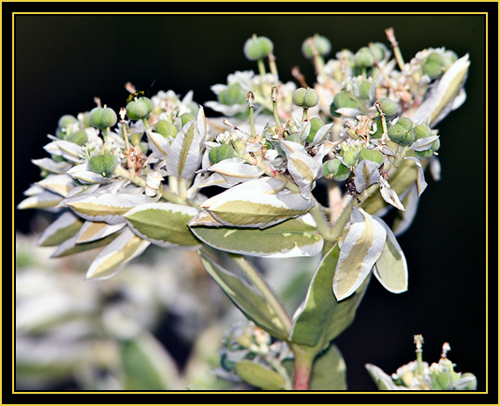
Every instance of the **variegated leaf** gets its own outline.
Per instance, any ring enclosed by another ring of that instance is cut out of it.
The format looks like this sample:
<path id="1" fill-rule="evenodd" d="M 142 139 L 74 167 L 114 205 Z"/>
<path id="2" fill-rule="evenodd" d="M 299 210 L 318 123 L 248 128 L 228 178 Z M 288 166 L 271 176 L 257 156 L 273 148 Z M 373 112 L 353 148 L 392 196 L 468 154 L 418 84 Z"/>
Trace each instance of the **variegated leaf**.
<path id="1" fill-rule="evenodd" d="M 38 241 L 39 246 L 57 246 L 75 235 L 81 228 L 84 222 L 69 211 L 65 211 L 52 223 L 45 229 Z"/>
<path id="2" fill-rule="evenodd" d="M 41 181 L 37 182 L 38 185 L 51 192 L 56 193 L 64 197 L 76 186 L 71 178 L 71 177 L 66 174 L 51 174 Z"/>
<path id="3" fill-rule="evenodd" d="M 86 251 L 105 246 L 111 243 L 120 234 L 115 233 L 101 239 L 90 242 L 78 244 L 77 243 L 78 236 L 76 235 L 67 240 L 58 246 L 55 252 L 50 256 L 53 258 L 57 258 L 75 254 Z"/>
<path id="4" fill-rule="evenodd" d="M 141 254 L 151 243 L 144 240 L 137 236 L 129 229 L 125 228 L 117 238 L 112 241 L 109 245 L 100 252 L 91 265 L 86 275 L 86 279 L 97 280 L 107 279 L 111 277 L 132 260 Z"/>
<path id="5" fill-rule="evenodd" d="M 427 186 L 427 182 L 425 181 L 425 177 L 423 167 L 419 159 L 415 157 L 409 156 L 408 156 L 404 158 L 413 161 L 416 165 L 418 169 L 417 185 L 419 194 L 419 196 L 421 195 Z"/>
<path id="6" fill-rule="evenodd" d="M 406 259 L 404 254 L 392 231 L 383 220 L 377 217 L 373 217 L 373 219 L 383 226 L 387 234 L 386 242 L 381 254 L 373 268 L 375 276 L 384 287 L 384 288 L 393 293 L 401 293 L 407 291 L 408 285 L 408 272 Z"/>
<path id="7" fill-rule="evenodd" d="M 305 153 L 305 149 L 304 146 L 296 142 L 283 140 L 280 140 L 279 142 L 282 149 L 285 153 L 287 157 L 292 154 L 298 152 Z"/>
<path id="8" fill-rule="evenodd" d="M 201 151 L 202 143 L 204 140 L 197 128 L 194 120 L 192 120 L 185 124 L 181 130 L 176 136 L 172 144 L 166 160 L 166 165 L 168 173 L 176 177 L 188 179 L 192 177 L 194 173 L 198 168 L 200 164 L 202 156 Z"/>
<path id="9" fill-rule="evenodd" d="M 468 53 L 453 63 L 451 67 L 446 71 L 440 80 L 436 88 L 432 90 L 429 96 L 411 116 L 412 120 L 426 122 L 430 119 L 430 126 L 434 127 L 444 116 L 443 112 L 447 112 L 451 107 L 455 107 L 454 100 L 457 96 L 463 99 L 464 95 L 460 91 L 467 77 L 470 63 Z"/>
<path id="10" fill-rule="evenodd" d="M 406 212 L 397 212 L 393 224 L 393 231 L 396 237 L 403 234 L 409 227 L 412 223 L 416 215 L 417 210 L 419 201 L 418 188 L 415 182 L 409 189 L 402 201 L 406 209 Z"/>
<path id="11" fill-rule="evenodd" d="M 312 189 L 316 180 L 321 175 L 322 164 L 306 153 L 296 152 L 287 156 L 287 168 L 296 183 L 299 187 L 302 195 L 305 199 L 312 199 Z"/>
<path id="12" fill-rule="evenodd" d="M 151 203 L 141 205 L 129 211 L 124 217 L 132 231 L 140 237 L 150 242 L 163 247 L 172 247 L 195 250 L 201 247 L 200 243 L 192 234 L 187 224 L 199 212 L 196 208 L 168 203 Z"/>
<path id="13" fill-rule="evenodd" d="M 120 230 L 125 226 L 125 222 L 117 224 L 111 225 L 104 222 L 98 222 L 86 221 L 81 228 L 77 236 L 76 244 L 86 243 L 94 241 L 99 240 Z"/>
<path id="14" fill-rule="evenodd" d="M 212 172 L 217 173 L 223 177 L 227 181 L 230 186 L 243 182 L 255 179 L 261 176 L 265 172 L 254 165 L 247 164 L 242 158 L 232 158 L 224 160 L 209 167 L 208 170 Z"/>
<path id="15" fill-rule="evenodd" d="M 162 160 L 167 158 L 170 148 L 170 139 L 162 136 L 161 134 L 150 131 L 146 131 L 148 139 L 148 143 L 149 147 L 152 151 L 152 155 L 156 158 Z"/>
<path id="16" fill-rule="evenodd" d="M 139 205 L 149 203 L 154 201 L 154 199 L 143 195 L 136 195 L 120 193 L 115 194 L 111 193 L 100 194 L 76 196 L 65 200 L 65 204 L 73 210 L 79 216 L 87 220 L 97 222 L 105 222 L 109 224 L 117 224 L 124 222 L 123 215 L 133 208 Z"/>
<path id="17" fill-rule="evenodd" d="M 362 209 L 353 208 L 351 215 L 349 230 L 341 248 L 333 282 L 333 291 L 338 301 L 346 298 L 355 292 L 369 274 L 373 266 L 380 256 L 386 241 L 386 232 L 384 228 Z"/>
<path id="18" fill-rule="evenodd" d="M 208 245 L 219 250 L 244 255 L 263 257 L 283 258 L 290 257 L 313 256 L 321 252 L 323 245 L 323 240 L 318 234 L 315 225 L 310 217 L 307 215 L 297 219 L 291 219 L 277 225 L 263 229 L 191 226 L 192 232 L 201 240 Z"/>
<path id="19" fill-rule="evenodd" d="M 398 196 L 396 192 L 392 189 L 387 181 L 381 176 L 379 180 L 380 192 L 382 197 L 386 202 L 400 210 L 405 212 L 405 209 Z"/>
<path id="20" fill-rule="evenodd" d="M 335 112 L 345 117 L 353 118 L 359 115 L 363 114 L 363 112 L 357 109 L 353 108 L 345 107 L 343 107 L 335 110 Z"/>
<path id="21" fill-rule="evenodd" d="M 53 173 L 62 174 L 71 168 L 71 164 L 65 161 L 57 162 L 50 158 L 43 158 L 41 159 L 32 159 L 32 163 L 44 170 Z"/>
<path id="22" fill-rule="evenodd" d="M 375 183 L 380 179 L 379 165 L 372 161 L 367 160 L 363 160 L 359 162 L 355 170 L 354 182 L 358 193 L 361 193 L 364 189 L 368 188 L 371 184 Z"/>
<path id="23" fill-rule="evenodd" d="M 69 141 L 61 140 L 56 140 L 44 146 L 44 149 L 51 154 L 63 156 L 66 160 L 77 163 L 81 163 L 80 152 L 82 147 L 75 143 Z"/>
<path id="24" fill-rule="evenodd" d="M 100 174 L 94 172 L 87 169 L 87 164 L 82 164 L 80 165 L 76 165 L 66 172 L 73 178 L 78 180 L 80 183 L 87 184 L 97 184 L 109 180 Z"/>
<path id="25" fill-rule="evenodd" d="M 311 124 L 312 123 L 308 120 L 304 120 L 306 121 L 303 121 L 299 129 L 298 134 L 299 137 L 302 142 L 304 142 L 307 138 L 310 132 Z"/>
<path id="26" fill-rule="evenodd" d="M 417 140 L 413 143 L 411 145 L 409 148 L 411 150 L 421 151 L 425 151 L 431 148 L 434 142 L 438 139 L 439 139 L 439 136 L 435 135 L 430 136 L 425 138 L 421 138 Z"/>
<path id="27" fill-rule="evenodd" d="M 327 136 L 331 129 L 333 125 L 334 124 L 327 124 L 318 129 L 310 145 L 316 145 L 322 143 L 322 142 Z"/>
<path id="28" fill-rule="evenodd" d="M 221 224 L 230 226 L 243 227 L 265 228 L 289 219 L 306 213 L 314 204 L 314 199 L 306 200 L 299 194 L 291 192 L 284 188 L 284 184 L 281 180 L 265 177 L 250 181 L 234 187 L 205 201 L 200 206 L 205 209 Z"/>
<path id="29" fill-rule="evenodd" d="M 365 367 L 374 381 L 377 386 L 379 390 L 404 390 L 408 388 L 396 385 L 390 376 L 386 374 L 383 370 L 376 366 L 372 364 L 365 364 Z"/>
<path id="30" fill-rule="evenodd" d="M 17 209 L 42 209 L 55 208 L 64 199 L 61 195 L 57 194 L 44 190 L 44 191 L 30 196 L 25 199 L 18 204 Z"/>

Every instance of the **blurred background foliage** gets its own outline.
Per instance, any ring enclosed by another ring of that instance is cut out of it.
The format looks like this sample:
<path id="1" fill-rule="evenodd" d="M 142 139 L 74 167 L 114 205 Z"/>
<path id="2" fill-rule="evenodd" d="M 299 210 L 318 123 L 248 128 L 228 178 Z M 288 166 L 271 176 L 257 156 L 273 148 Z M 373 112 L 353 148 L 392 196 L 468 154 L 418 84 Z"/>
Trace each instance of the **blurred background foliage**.
<path id="1" fill-rule="evenodd" d="M 314 83 L 314 67 L 301 55 L 301 43 L 316 32 L 332 40 L 332 55 L 345 48 L 355 51 L 373 41 L 388 43 L 383 30 L 393 27 L 405 61 L 424 48 L 444 46 L 462 56 L 469 52 L 471 64 L 466 86 L 467 102 L 440 124 L 442 179 L 438 183 L 431 181 L 421 199 L 415 223 L 399 240 L 409 265 L 409 291 L 400 295 L 389 294 L 373 279 L 352 326 L 335 341 L 346 361 L 348 386 L 353 392 L 376 389 L 363 364 L 372 363 L 387 371 L 394 371 L 414 357 L 413 334 L 422 334 L 426 340 L 424 358 L 438 359 L 443 341 L 451 342 L 451 357 L 459 370 L 475 373 L 479 390 L 485 390 L 486 364 L 486 195 L 485 48 L 486 29 L 485 16 L 469 14 L 443 15 L 242 15 L 170 15 L 105 15 L 69 15 L 16 15 L 15 20 L 15 107 L 14 205 L 23 199 L 22 192 L 39 179 L 39 170 L 29 160 L 45 157 L 46 134 L 53 134 L 60 116 L 93 109 L 95 96 L 118 112 L 129 96 L 123 84 L 130 81 L 139 89 L 157 91 L 171 89 L 182 96 L 192 89 L 197 103 L 216 99 L 209 86 L 226 81 L 227 75 L 237 70 L 258 69 L 242 55 L 243 43 L 254 33 L 268 37 L 273 41 L 281 81 L 293 80 L 290 69 L 297 65 L 308 83 Z M 171 375 L 151 377 L 158 385 L 191 384 L 227 390 L 228 385 L 210 372 L 218 363 L 216 354 L 223 332 L 231 322 L 243 319 L 190 254 L 152 247 L 116 277 L 104 282 L 83 282 L 84 274 L 94 255 L 81 255 L 57 260 L 49 259 L 50 249 L 35 248 L 36 240 L 48 223 L 47 215 L 31 211 L 15 212 L 16 248 L 17 389 L 114 389 L 132 385 L 141 388 L 143 373 L 136 368 L 149 357 L 158 370 L 171 370 Z M 304 296 L 310 274 L 316 265 L 315 258 L 290 261 L 261 261 L 268 278 L 292 312 Z M 144 331 L 136 341 L 126 339 L 131 331 Z"/>

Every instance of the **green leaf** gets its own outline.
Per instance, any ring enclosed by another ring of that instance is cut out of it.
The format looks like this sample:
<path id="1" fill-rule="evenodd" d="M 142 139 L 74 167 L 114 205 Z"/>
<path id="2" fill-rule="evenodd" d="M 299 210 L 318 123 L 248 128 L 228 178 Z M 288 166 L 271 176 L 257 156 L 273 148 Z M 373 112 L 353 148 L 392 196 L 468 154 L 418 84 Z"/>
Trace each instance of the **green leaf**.
<path id="1" fill-rule="evenodd" d="M 178 374 L 176 365 L 172 358 L 155 338 L 144 330 L 140 335 L 130 339 L 122 340 L 119 343 L 120 356 L 123 375 L 123 385 L 125 390 L 161 390 L 176 389 L 178 385 Z"/>
<path id="2" fill-rule="evenodd" d="M 386 374 L 383 370 L 376 366 L 372 364 L 366 364 L 365 367 L 374 381 L 377 386 L 379 390 L 402 390 L 407 389 L 404 387 L 400 387 L 395 384 L 390 376 Z"/>
<path id="3" fill-rule="evenodd" d="M 210 275 L 219 285 L 230 299 L 243 313 L 247 318 L 276 338 L 285 339 L 288 337 L 288 332 L 278 316 L 259 293 L 258 293 L 238 276 L 231 273 L 222 268 L 203 252 L 197 251 L 205 268 Z"/>
<path id="4" fill-rule="evenodd" d="M 354 319 L 356 310 L 364 294 L 369 278 L 366 279 L 354 294 L 340 302 L 336 300 L 332 290 L 332 282 L 339 255 L 339 248 L 336 244 L 323 258 L 312 279 L 303 305 L 293 324 L 290 336 L 290 341 L 302 345 L 321 348 L 336 337 L 350 325 Z"/>
<path id="5" fill-rule="evenodd" d="M 208 245 L 216 249 L 233 253 L 253 256 L 266 257 L 270 256 L 279 257 L 312 256 L 318 254 L 321 250 L 323 246 L 323 240 L 318 234 L 315 226 L 305 221 L 301 218 L 296 219 L 291 219 L 277 225 L 263 229 L 253 228 L 209 227 L 192 226 L 191 230 L 197 237 Z"/>
<path id="6" fill-rule="evenodd" d="M 285 388 L 285 379 L 276 372 L 260 364 L 247 360 L 242 360 L 235 363 L 237 375 L 251 385 L 266 390 L 279 390 Z"/>
<path id="7" fill-rule="evenodd" d="M 329 348 L 325 352 L 318 355 L 314 361 L 312 370 L 310 386 L 310 390 L 347 390 L 346 371 L 346 365 L 342 355 L 338 348 L 332 343 Z"/>
<path id="8" fill-rule="evenodd" d="M 141 205 L 131 210 L 124 215 L 125 219 L 132 230 L 136 234 L 140 237 L 162 247 L 168 247 L 196 249 L 200 248 L 200 243 L 192 234 L 187 224 L 194 216 L 198 214 L 198 210 L 192 207 L 177 205 L 169 203 L 151 203 Z"/>
<path id="9" fill-rule="evenodd" d="M 51 224 L 47 227 L 38 241 L 39 246 L 57 246 L 61 244 L 65 241 L 76 235 L 83 225 L 83 221 L 68 211 L 66 211 Z"/>

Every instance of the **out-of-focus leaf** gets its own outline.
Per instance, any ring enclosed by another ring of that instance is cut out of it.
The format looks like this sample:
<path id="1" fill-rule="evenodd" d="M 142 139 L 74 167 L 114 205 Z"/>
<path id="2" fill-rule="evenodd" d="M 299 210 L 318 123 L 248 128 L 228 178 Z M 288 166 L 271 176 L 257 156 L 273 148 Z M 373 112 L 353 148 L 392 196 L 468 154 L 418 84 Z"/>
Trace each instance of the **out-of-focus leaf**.
<path id="1" fill-rule="evenodd" d="M 53 208 L 59 204 L 63 199 L 61 195 L 50 192 L 45 190 L 41 192 L 30 196 L 25 199 L 18 204 L 17 209 L 44 209 Z"/>
<path id="2" fill-rule="evenodd" d="M 99 253 L 91 265 L 86 275 L 86 279 L 99 280 L 110 278 L 112 276 L 133 259 L 138 256 L 149 246 L 150 242 L 137 237 L 130 229 L 125 228 L 118 237 Z"/>
<path id="3" fill-rule="evenodd" d="M 386 242 L 381 254 L 374 267 L 374 274 L 383 286 L 389 291 L 393 293 L 401 293 L 407 290 L 408 286 L 408 270 L 405 256 L 391 229 L 387 226 L 385 222 L 379 218 L 373 216 L 373 219 L 383 226 L 386 230 L 387 236 Z"/>
<path id="4" fill-rule="evenodd" d="M 314 205 L 314 199 L 306 200 L 299 194 L 284 190 L 284 183 L 277 179 L 266 177 L 250 181 L 234 187 L 205 201 L 201 206 L 209 212 L 218 221 L 224 225 L 240 227 L 254 227 L 265 228 L 305 213 Z"/>
<path id="5" fill-rule="evenodd" d="M 316 357 L 313 364 L 310 385 L 310 390 L 347 390 L 346 371 L 346 365 L 342 355 L 338 348 L 332 343 L 329 348 L 323 353 Z"/>
<path id="6" fill-rule="evenodd" d="M 191 230 L 199 239 L 216 249 L 233 253 L 240 254 L 263 257 L 283 257 L 312 256 L 318 254 L 321 250 L 323 246 L 323 239 L 318 234 L 315 226 L 311 222 L 307 222 L 302 218 L 291 219 L 277 225 L 263 229 L 247 228 L 213 227 L 200 227 L 192 226 Z"/>
<path id="7" fill-rule="evenodd" d="M 86 221 L 81 228 L 78 234 L 76 242 L 78 244 L 86 243 L 99 240 L 120 230 L 125 226 L 125 223 L 110 225 L 104 222 L 98 222 Z"/>
<path id="8" fill-rule="evenodd" d="M 98 248 L 105 246 L 109 244 L 120 234 L 114 233 L 98 240 L 82 243 L 77 243 L 78 234 L 59 245 L 55 252 L 50 256 L 53 258 L 57 258 L 74 254 Z"/>
<path id="9" fill-rule="evenodd" d="M 39 246 L 56 246 L 61 244 L 75 235 L 81 228 L 83 224 L 83 221 L 68 211 L 66 211 L 45 229 L 38 241 Z"/>
<path id="10" fill-rule="evenodd" d="M 378 259 L 384 247 L 386 239 L 386 232 L 383 226 L 373 220 L 371 216 L 361 209 L 354 208 L 351 215 L 349 230 L 341 248 L 333 280 L 333 290 L 336 297 L 339 301 L 351 295 L 363 282 L 370 272 L 373 266 Z"/>
<path id="11" fill-rule="evenodd" d="M 379 390 L 403 390 L 407 388 L 395 385 L 391 377 L 385 373 L 382 369 L 372 364 L 365 364 L 365 367 L 374 381 L 377 386 Z"/>
<path id="12" fill-rule="evenodd" d="M 171 247 L 189 249 L 197 249 L 201 247 L 200 243 L 193 235 L 187 225 L 190 220 L 198 213 L 198 209 L 192 207 L 172 204 L 170 203 L 150 203 L 141 205 L 127 212 L 124 217 L 133 232 L 143 239 L 163 247 Z"/>
<path id="13" fill-rule="evenodd" d="M 418 158 L 410 156 L 409 156 L 404 159 L 406 160 L 410 160 L 414 162 L 418 169 L 418 175 L 416 181 L 418 189 L 419 196 L 421 195 L 427 186 L 427 184 L 425 180 L 424 172 L 422 164 Z"/>
<path id="14" fill-rule="evenodd" d="M 65 161 L 57 162 L 50 158 L 43 158 L 41 159 L 33 159 L 32 162 L 43 170 L 53 173 L 60 174 L 66 173 L 67 170 L 71 168 L 71 164 Z"/>
<path id="15" fill-rule="evenodd" d="M 268 304 L 264 298 L 239 277 L 229 272 L 218 265 L 207 255 L 199 250 L 200 258 L 205 268 L 210 275 L 218 284 L 235 305 L 240 309 L 247 318 L 276 338 L 283 339 L 287 338 L 288 332 L 278 316 Z"/>
<path id="16" fill-rule="evenodd" d="M 276 372 L 260 364 L 247 360 L 237 361 L 235 365 L 238 375 L 244 380 L 251 385 L 266 390 L 279 390 L 285 388 L 285 379 Z"/>

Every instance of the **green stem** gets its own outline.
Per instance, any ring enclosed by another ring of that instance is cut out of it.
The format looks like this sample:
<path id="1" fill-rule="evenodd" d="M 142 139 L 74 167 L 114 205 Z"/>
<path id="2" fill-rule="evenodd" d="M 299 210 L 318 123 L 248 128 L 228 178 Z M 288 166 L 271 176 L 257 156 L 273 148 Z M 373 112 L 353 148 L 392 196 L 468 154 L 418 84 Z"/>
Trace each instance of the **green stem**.
<path id="1" fill-rule="evenodd" d="M 265 281 L 260 275 L 258 271 L 249 263 L 247 259 L 240 255 L 234 254 L 228 254 L 231 258 L 240 268 L 252 283 L 259 291 L 272 309 L 273 309 L 285 328 L 289 332 L 291 329 L 292 323 L 290 318 L 277 297 L 272 291 Z"/>
<path id="2" fill-rule="evenodd" d="M 295 359 L 294 389 L 295 390 L 310 390 L 310 382 L 313 362 L 316 355 L 316 351 L 306 349 L 302 347 L 292 343 L 291 348 L 294 353 Z"/>
<path id="3" fill-rule="evenodd" d="M 308 108 L 303 108 L 302 122 L 305 122 L 303 121 L 307 120 L 308 112 Z"/>
<path id="4" fill-rule="evenodd" d="M 314 206 L 309 211 L 316 223 L 318 230 L 322 236 L 325 240 L 332 241 L 331 239 L 332 229 L 321 209 L 318 202 L 316 201 Z"/>
<path id="5" fill-rule="evenodd" d="M 249 108 L 249 120 L 250 124 L 251 132 L 252 137 L 256 138 L 256 133 L 254 121 L 254 107 L 252 104 Z"/>
<path id="6" fill-rule="evenodd" d="M 109 129 L 105 128 L 103 130 L 102 128 L 102 133 L 104 142 L 107 142 L 108 138 L 107 130 Z"/>

